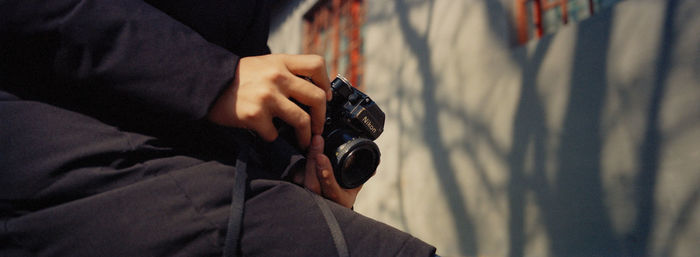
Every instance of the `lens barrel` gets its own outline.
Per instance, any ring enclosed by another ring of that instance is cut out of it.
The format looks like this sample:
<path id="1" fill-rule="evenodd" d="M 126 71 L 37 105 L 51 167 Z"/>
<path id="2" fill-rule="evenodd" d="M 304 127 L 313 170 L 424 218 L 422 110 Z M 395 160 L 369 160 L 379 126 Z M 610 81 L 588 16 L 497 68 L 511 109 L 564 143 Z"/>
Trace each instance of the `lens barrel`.
<path id="1" fill-rule="evenodd" d="M 366 138 L 351 136 L 353 135 L 339 131 L 335 131 L 338 133 L 333 133 L 325 145 L 326 155 L 330 157 L 336 179 L 340 186 L 347 189 L 358 187 L 363 184 L 374 175 L 380 160 L 380 152 L 377 145 L 372 141 Z"/>

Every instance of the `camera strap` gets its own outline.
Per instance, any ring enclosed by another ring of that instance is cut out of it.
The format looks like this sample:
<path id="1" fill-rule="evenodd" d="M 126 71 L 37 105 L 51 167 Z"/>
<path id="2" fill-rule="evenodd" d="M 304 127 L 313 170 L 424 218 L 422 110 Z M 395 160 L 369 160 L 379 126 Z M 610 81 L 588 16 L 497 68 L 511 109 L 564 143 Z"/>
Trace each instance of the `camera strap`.
<path id="1" fill-rule="evenodd" d="M 254 150 L 251 146 L 250 138 L 246 136 L 242 136 L 238 138 L 240 152 L 236 160 L 236 172 L 234 175 L 234 184 L 231 195 L 231 205 L 229 219 L 227 226 L 227 230 L 223 252 L 223 257 L 234 257 L 241 256 L 239 245 L 241 235 L 243 215 L 245 200 L 246 183 L 248 178 L 247 170 L 251 155 Z M 346 241 L 339 224 L 329 205 L 325 199 L 308 190 L 306 190 L 319 208 L 330 231 L 333 242 L 339 257 L 350 257 Z M 290 158 L 290 165 L 294 165 L 299 163 L 298 158 Z M 292 153 L 290 156 L 295 157 Z M 290 153 L 294 152 L 286 150 Z"/>
<path id="2" fill-rule="evenodd" d="M 308 189 L 307 191 L 315 201 L 315 202 L 321 211 L 325 221 L 327 224 L 331 234 L 337 253 L 339 257 L 350 257 L 349 253 L 345 239 L 339 224 L 336 218 L 325 200 Z"/>
<path id="3" fill-rule="evenodd" d="M 248 140 L 241 140 L 240 148 L 241 150 L 236 161 L 236 172 L 234 175 L 234 185 L 232 191 L 231 206 L 225 242 L 223 253 L 223 257 L 229 257 L 240 256 L 239 249 L 240 234 L 242 225 L 243 212 L 244 208 L 246 182 L 247 178 L 247 167 L 248 157 L 250 149 Z"/>

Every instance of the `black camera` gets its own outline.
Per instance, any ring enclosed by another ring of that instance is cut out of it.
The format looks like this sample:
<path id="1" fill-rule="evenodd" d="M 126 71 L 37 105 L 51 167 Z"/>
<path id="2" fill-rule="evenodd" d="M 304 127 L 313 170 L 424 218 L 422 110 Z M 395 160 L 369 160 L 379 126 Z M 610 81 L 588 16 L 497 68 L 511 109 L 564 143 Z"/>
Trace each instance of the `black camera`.
<path id="1" fill-rule="evenodd" d="M 385 114 L 371 98 L 355 88 L 343 77 L 339 75 L 331 83 L 333 96 L 331 101 L 327 103 L 324 131 L 322 135 L 325 141 L 324 154 L 329 157 L 333 166 L 335 177 L 341 187 L 348 188 L 354 188 L 360 186 L 373 176 L 380 161 L 380 152 L 377 146 L 373 141 L 381 135 L 384 126 Z"/>
<path id="2" fill-rule="evenodd" d="M 383 132 L 385 114 L 370 97 L 353 87 L 350 82 L 339 74 L 331 83 L 331 88 L 333 95 L 332 100 L 327 105 L 323 136 L 325 142 L 324 153 L 332 163 L 335 177 L 339 185 L 344 188 L 357 188 L 373 176 L 380 161 L 380 152 L 377 146 L 373 141 Z M 292 127 L 285 124 L 277 126 L 281 137 L 290 143 L 296 142 Z"/>

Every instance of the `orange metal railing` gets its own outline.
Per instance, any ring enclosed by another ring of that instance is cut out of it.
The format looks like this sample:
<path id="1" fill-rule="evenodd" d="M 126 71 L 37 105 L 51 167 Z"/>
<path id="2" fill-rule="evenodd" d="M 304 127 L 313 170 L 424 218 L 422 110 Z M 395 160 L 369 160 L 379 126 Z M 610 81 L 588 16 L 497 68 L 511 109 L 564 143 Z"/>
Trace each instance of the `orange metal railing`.
<path id="1" fill-rule="evenodd" d="M 538 38 L 543 36 L 545 30 L 542 17 L 543 13 L 551 9 L 559 7 L 561 8 L 561 24 L 567 24 L 569 20 L 568 0 L 515 0 L 515 17 L 517 32 L 517 38 L 518 44 L 523 44 L 530 39 L 530 33 L 531 29 L 534 30 L 534 36 Z M 590 15 L 594 15 L 594 0 L 588 0 L 588 7 Z M 532 2 L 532 17 L 528 17 L 528 3 Z"/>

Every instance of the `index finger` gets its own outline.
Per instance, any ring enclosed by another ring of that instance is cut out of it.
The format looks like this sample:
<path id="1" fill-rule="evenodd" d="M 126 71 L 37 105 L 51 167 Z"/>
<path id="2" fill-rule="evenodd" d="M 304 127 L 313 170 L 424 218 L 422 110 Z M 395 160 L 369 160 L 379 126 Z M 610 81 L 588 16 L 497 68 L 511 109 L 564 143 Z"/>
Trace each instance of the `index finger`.
<path id="1" fill-rule="evenodd" d="M 332 95 L 329 78 L 327 74 L 325 62 L 323 57 L 316 55 L 285 55 L 284 62 L 288 70 L 294 74 L 310 78 L 315 85 L 325 91 L 327 101 L 331 100 Z"/>
<path id="2" fill-rule="evenodd" d="M 295 129 L 296 135 L 299 145 L 302 149 L 306 149 L 310 143 L 311 139 L 311 126 L 309 114 L 300 107 L 281 95 L 273 99 L 274 103 L 270 105 L 273 115 L 281 119 Z"/>
<path id="3" fill-rule="evenodd" d="M 294 99 L 310 108 L 312 133 L 317 134 L 321 134 L 325 123 L 326 107 L 325 94 L 322 90 L 315 86 L 310 82 L 301 78 L 295 77 L 292 82 L 290 82 L 288 86 L 283 88 L 283 91 Z"/>

